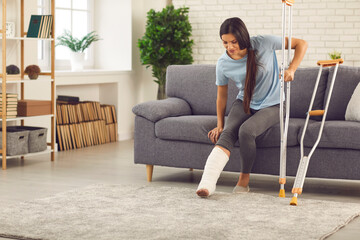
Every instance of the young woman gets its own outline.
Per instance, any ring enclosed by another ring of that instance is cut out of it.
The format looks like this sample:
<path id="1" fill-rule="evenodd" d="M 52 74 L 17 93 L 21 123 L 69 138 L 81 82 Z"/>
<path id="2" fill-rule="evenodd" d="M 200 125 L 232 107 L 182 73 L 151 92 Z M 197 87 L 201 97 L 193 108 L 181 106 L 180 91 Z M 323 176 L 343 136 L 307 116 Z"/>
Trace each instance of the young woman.
<path id="1" fill-rule="evenodd" d="M 216 145 L 208 157 L 201 180 L 196 193 L 201 197 L 207 197 L 214 193 L 217 181 L 228 160 L 235 142 L 239 139 L 241 170 L 238 182 L 233 191 L 235 193 L 249 192 L 249 177 L 256 155 L 256 146 L 255 139 L 273 125 L 279 123 L 280 89 L 279 70 L 275 50 L 280 50 L 282 46 L 282 38 L 277 36 L 260 36 L 250 37 L 245 25 L 240 18 L 229 18 L 223 22 L 220 28 L 220 36 L 226 51 L 218 60 L 216 68 L 217 102 L 217 126 L 207 134 L 210 139 Z M 292 81 L 296 70 L 303 58 L 307 48 L 307 42 L 301 39 L 291 38 L 291 48 L 295 50 L 293 59 L 289 67 L 284 73 L 284 81 Z M 233 80 L 239 90 L 237 97 L 232 106 L 224 127 L 224 121 L 229 79 Z M 285 45 L 286 50 L 288 41 L 286 38 Z"/>

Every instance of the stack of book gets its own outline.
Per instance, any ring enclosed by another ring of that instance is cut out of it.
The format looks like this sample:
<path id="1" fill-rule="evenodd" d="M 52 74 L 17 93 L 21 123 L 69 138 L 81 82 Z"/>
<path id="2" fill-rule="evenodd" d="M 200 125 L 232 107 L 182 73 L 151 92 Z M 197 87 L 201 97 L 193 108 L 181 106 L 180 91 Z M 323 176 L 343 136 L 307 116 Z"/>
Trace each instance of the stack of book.
<path id="1" fill-rule="evenodd" d="M 53 16 L 51 15 L 31 15 L 30 23 L 28 28 L 27 37 L 32 38 L 50 38 L 52 32 L 52 28 Z"/>
<path id="2" fill-rule="evenodd" d="M 17 115 L 18 93 L 7 93 L 6 96 L 6 114 L 7 118 L 15 118 Z M 3 113 L 2 102 L 3 101 L 2 97 L 3 97 L 1 92 L 0 95 L 0 115 L 4 114 Z"/>
<path id="3" fill-rule="evenodd" d="M 110 142 L 118 141 L 117 140 L 117 121 L 115 107 L 114 105 L 101 105 L 101 119 L 104 120 L 105 120 L 106 125 L 106 129 L 108 134 L 110 138 Z"/>
<path id="4" fill-rule="evenodd" d="M 79 102 L 74 102 L 73 99 L 69 102 L 64 101 L 64 97 L 62 101 L 57 101 L 56 108 L 57 138 L 58 145 L 60 151 L 74 149 L 117 141 L 117 124 L 115 106 L 111 105 L 102 105 L 98 102 L 89 101 Z"/>

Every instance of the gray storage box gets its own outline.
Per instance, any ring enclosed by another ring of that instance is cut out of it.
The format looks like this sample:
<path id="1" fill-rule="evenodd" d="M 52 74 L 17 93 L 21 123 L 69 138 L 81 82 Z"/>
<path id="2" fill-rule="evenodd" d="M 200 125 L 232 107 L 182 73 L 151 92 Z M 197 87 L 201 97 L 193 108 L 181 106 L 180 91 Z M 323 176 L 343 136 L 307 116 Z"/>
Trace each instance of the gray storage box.
<path id="1" fill-rule="evenodd" d="M 7 128 L 14 129 L 24 131 L 29 131 L 28 144 L 28 152 L 31 153 L 37 152 L 44 151 L 47 149 L 47 141 L 46 143 L 47 137 L 47 128 L 36 127 L 28 126 L 12 126 Z"/>
<path id="2" fill-rule="evenodd" d="M 29 132 L 28 130 L 14 129 L 8 127 L 7 129 L 6 142 L 6 154 L 7 156 L 20 155 L 28 153 L 29 148 L 28 147 L 28 142 Z M 2 149 L 2 130 L 0 127 L 0 149 Z"/>

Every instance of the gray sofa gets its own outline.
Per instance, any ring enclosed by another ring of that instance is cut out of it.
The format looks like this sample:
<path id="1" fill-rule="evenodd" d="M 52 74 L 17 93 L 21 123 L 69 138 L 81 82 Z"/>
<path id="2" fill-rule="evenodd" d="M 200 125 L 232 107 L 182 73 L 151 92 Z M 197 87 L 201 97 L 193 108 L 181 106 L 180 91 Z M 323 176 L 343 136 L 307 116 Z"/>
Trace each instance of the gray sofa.
<path id="1" fill-rule="evenodd" d="M 166 90 L 168 98 L 164 100 L 146 102 L 134 106 L 133 111 L 135 115 L 134 160 L 136 164 L 147 164 L 148 182 L 152 177 L 152 170 L 154 165 L 183 168 L 203 169 L 208 155 L 214 146 L 207 137 L 208 131 L 216 127 L 216 100 L 217 88 L 215 84 L 215 65 L 174 65 L 167 68 L 167 85 Z M 360 122 L 345 121 L 345 113 L 347 105 L 355 88 L 360 81 L 360 68 L 340 66 L 338 72 L 322 137 L 318 147 L 311 159 L 307 174 L 307 177 L 346 179 L 360 179 Z M 318 72 L 318 67 L 311 68 L 300 68 L 296 71 L 294 80 L 291 86 L 291 100 L 287 155 L 287 176 L 295 176 L 300 158 L 300 139 L 308 108 Z M 257 138 L 257 154 L 252 173 L 279 175 L 280 131 L 279 124 L 276 124 Z M 333 74 L 334 68 L 324 68 L 321 77 L 317 96 L 314 103 L 314 109 L 323 109 L 324 100 L 328 93 L 330 79 Z M 316 140 L 320 123 L 319 119 L 311 119 L 304 143 L 306 155 Z M 225 167 L 225 171 L 239 172 L 240 167 L 239 152 L 236 146 L 231 155 L 230 160 Z M 234 84 L 230 80 L 227 109 L 227 114 L 237 94 L 237 90 Z"/>

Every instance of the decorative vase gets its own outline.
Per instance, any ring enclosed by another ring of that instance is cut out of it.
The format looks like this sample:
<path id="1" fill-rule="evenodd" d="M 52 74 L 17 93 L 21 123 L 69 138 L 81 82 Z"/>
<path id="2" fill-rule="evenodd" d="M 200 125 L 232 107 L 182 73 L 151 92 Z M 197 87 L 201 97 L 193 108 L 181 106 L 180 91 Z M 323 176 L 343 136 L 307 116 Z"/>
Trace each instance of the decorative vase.
<path id="1" fill-rule="evenodd" d="M 84 69 L 85 52 L 71 52 L 70 56 L 71 66 L 72 71 L 80 71 Z"/>
<path id="2" fill-rule="evenodd" d="M 157 100 L 159 100 L 166 99 L 167 97 L 166 92 L 166 88 L 165 84 L 161 85 L 159 83 L 158 87 Z"/>

